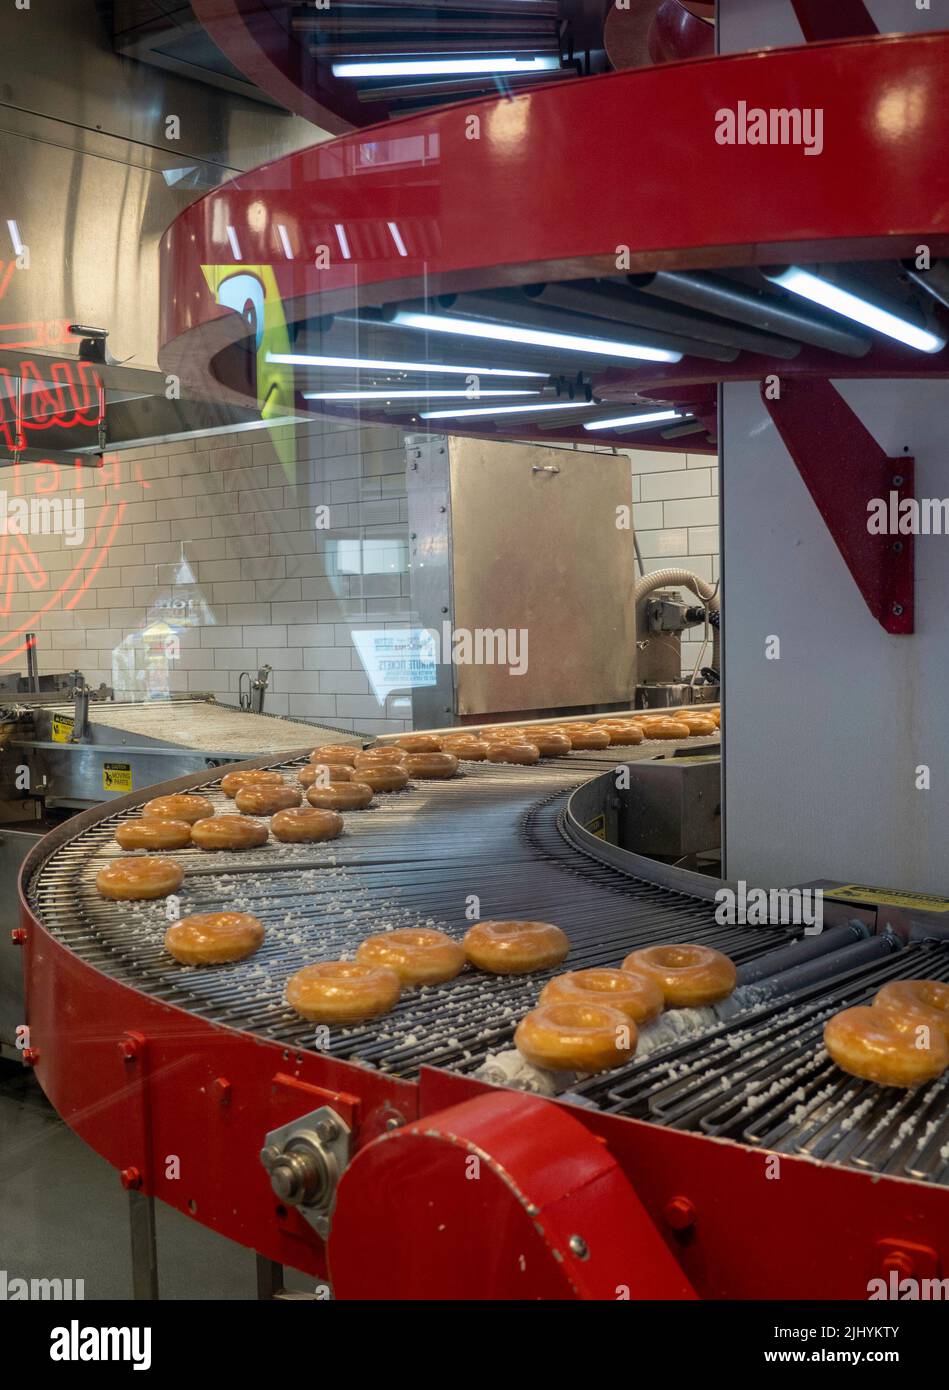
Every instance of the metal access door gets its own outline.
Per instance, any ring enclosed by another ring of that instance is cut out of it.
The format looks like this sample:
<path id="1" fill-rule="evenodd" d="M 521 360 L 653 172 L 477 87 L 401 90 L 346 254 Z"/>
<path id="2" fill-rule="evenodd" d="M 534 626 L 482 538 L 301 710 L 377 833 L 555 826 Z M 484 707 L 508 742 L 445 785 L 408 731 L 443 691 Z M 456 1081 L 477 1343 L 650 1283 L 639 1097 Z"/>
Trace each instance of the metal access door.
<path id="1" fill-rule="evenodd" d="M 422 624 L 442 634 L 438 686 L 414 691 L 416 724 L 450 722 L 449 709 L 455 718 L 515 712 L 540 712 L 630 702 L 636 682 L 630 467 L 628 457 L 454 437 L 409 439 L 409 499 L 414 598 Z M 525 670 L 515 675 L 510 661 L 446 661 L 445 622 L 456 633 L 477 634 L 503 632 Z"/>

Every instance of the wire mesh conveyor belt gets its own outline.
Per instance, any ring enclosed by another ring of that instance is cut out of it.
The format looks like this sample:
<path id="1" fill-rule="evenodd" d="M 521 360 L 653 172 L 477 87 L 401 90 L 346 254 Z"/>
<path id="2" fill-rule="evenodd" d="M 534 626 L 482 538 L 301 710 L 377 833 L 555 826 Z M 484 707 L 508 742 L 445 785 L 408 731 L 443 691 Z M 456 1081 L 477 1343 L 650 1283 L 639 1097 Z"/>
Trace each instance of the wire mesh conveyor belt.
<path id="1" fill-rule="evenodd" d="M 748 1010 L 702 1035 L 577 1086 L 576 1090 L 602 1109 L 787 1153 L 848 1164 L 873 1171 L 949 1184 L 949 1072 L 916 1092 L 880 1086 L 848 1076 L 833 1064 L 822 1045 L 822 1029 L 829 1016 L 855 1005 L 871 1003 L 876 992 L 891 979 L 922 978 L 949 982 L 949 942 L 918 942 L 872 963 L 847 970 L 842 962 L 839 974 L 775 1002 L 755 1005 L 753 986 L 748 991 Z"/>
<path id="2" fill-rule="evenodd" d="M 638 943 L 694 939 L 715 944 L 741 961 L 787 939 L 787 930 L 752 933 L 716 926 L 711 904 L 631 879 L 569 847 L 556 827 L 565 794 L 603 768 L 602 761 L 575 757 L 528 768 L 466 764 L 465 776 L 447 783 L 417 782 L 404 793 L 377 796 L 374 808 L 345 815 L 346 831 L 338 840 L 317 846 L 270 844 L 242 854 L 186 849 L 173 854 L 186 871 L 179 897 L 181 914 L 229 908 L 250 911 L 262 920 L 268 933 L 262 949 L 247 961 L 206 970 L 180 967 L 162 950 L 166 904 L 115 904 L 99 897 L 93 881 L 102 862 L 122 853 L 112 839 L 117 822 L 136 812 L 106 818 L 54 851 L 29 884 L 30 903 L 43 923 L 72 949 L 107 973 L 164 1000 L 223 1023 L 301 1047 L 316 1046 L 315 1029 L 292 1014 L 281 999 L 287 977 L 305 964 L 352 954 L 364 936 L 389 926 L 432 924 L 460 937 L 468 928 L 473 897 L 480 917 L 534 917 L 558 922 L 572 939 L 571 967 L 618 963 Z M 319 1050 L 411 1077 L 423 1063 L 473 1070 L 490 1051 L 510 1046 L 514 1027 L 548 975 L 506 979 L 467 971 L 453 983 L 405 995 L 393 1013 L 365 1027 L 332 1030 Z M 218 810 L 234 810 L 209 778 L 207 791 Z"/>
<path id="3" fill-rule="evenodd" d="M 374 808 L 345 815 L 345 835 L 323 846 L 270 844 L 245 853 L 176 851 L 186 875 L 179 896 L 181 914 L 224 909 L 252 911 L 268 929 L 263 948 L 249 960 L 208 970 L 177 966 L 162 950 L 167 904 L 106 902 L 94 889 L 95 872 L 120 852 L 113 839 L 115 825 L 135 811 L 103 819 L 54 850 L 27 886 L 30 903 L 42 923 L 77 954 L 124 983 L 210 1020 L 404 1077 L 414 1077 L 422 1064 L 474 1072 L 489 1055 L 511 1048 L 515 1026 L 555 970 L 524 977 L 495 977 L 468 970 L 446 985 L 405 994 L 391 1014 L 364 1026 L 326 1030 L 302 1021 L 282 1002 L 286 979 L 304 964 L 351 955 L 365 935 L 393 926 L 432 925 L 461 938 L 471 917 L 531 917 L 558 922 L 571 938 L 570 968 L 618 964 L 632 948 L 657 942 L 696 941 L 724 950 L 739 966 L 790 941 L 794 928 L 735 928 L 715 923 L 714 904 L 643 882 L 568 845 L 559 828 L 568 794 L 604 767 L 604 757 L 575 755 L 529 768 L 467 764 L 463 779 L 416 783 L 403 793 L 377 797 Z M 705 1017 L 620 1070 L 576 1084 L 572 1091 L 605 1110 L 778 1150 L 949 1184 L 949 1083 L 945 1078 L 910 1094 L 849 1079 L 834 1067 L 821 1047 L 822 1025 L 831 1012 L 868 1001 L 886 979 L 901 977 L 949 979 L 949 946 L 923 942 L 863 965 L 849 966 L 846 950 L 832 956 L 827 978 L 774 1000 L 754 985 L 739 988 L 733 1017 Z M 234 809 L 211 779 L 203 789 L 220 811 Z M 296 763 L 277 763 L 291 779 Z"/>

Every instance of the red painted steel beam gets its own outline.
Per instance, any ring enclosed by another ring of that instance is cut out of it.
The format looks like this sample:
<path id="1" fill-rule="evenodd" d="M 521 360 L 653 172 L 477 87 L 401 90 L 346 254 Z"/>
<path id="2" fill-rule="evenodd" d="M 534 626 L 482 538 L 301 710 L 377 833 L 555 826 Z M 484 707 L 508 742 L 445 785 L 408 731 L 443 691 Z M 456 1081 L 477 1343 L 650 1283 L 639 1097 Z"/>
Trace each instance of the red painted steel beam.
<path id="1" fill-rule="evenodd" d="M 892 506 L 914 495 L 914 461 L 910 456 L 888 457 L 830 381 L 818 378 L 808 381 L 780 381 L 780 397 L 771 400 L 767 386 L 761 385 L 764 404 L 873 616 L 889 634 L 906 635 L 914 631 L 914 535 L 871 534 L 868 528 L 868 504 L 873 498 L 889 501 L 891 492 L 897 496 Z"/>
<path id="2" fill-rule="evenodd" d="M 807 42 L 838 40 L 850 37 L 868 37 L 878 34 L 878 28 L 868 11 L 863 0 L 834 0 L 829 5 L 828 0 L 791 0 L 794 11 Z"/>

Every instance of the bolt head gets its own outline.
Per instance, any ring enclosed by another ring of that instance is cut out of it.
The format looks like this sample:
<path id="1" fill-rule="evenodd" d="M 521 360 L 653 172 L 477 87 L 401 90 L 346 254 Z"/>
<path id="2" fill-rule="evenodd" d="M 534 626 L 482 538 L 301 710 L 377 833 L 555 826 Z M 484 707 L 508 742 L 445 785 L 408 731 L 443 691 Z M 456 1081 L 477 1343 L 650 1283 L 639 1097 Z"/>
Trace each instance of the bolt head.
<path id="1" fill-rule="evenodd" d="M 27 939 L 27 932 L 25 928 L 14 928 L 11 932 L 11 939 L 13 944 L 18 945 L 24 945 Z"/>
<path id="2" fill-rule="evenodd" d="M 21 1055 L 24 1064 L 28 1066 L 32 1066 L 36 1065 L 39 1059 L 39 1050 L 29 1047 L 24 1049 Z"/>
<path id="3" fill-rule="evenodd" d="M 901 616 L 904 611 L 903 605 L 898 603 L 894 603 L 891 610 L 894 616 Z"/>
<path id="4" fill-rule="evenodd" d="M 130 1039 L 126 1039 L 118 1044 L 120 1054 L 124 1060 L 129 1061 L 134 1060 L 139 1050 L 136 1042 Z"/>
<path id="5" fill-rule="evenodd" d="M 692 1203 L 686 1196 L 676 1196 L 667 1203 L 664 1209 L 663 1214 L 667 1223 L 673 1230 L 680 1231 L 688 1229 L 695 1223 L 696 1217 L 695 1209 Z"/>
<path id="6" fill-rule="evenodd" d="M 136 1190 L 140 1188 L 142 1184 L 142 1179 L 140 1171 L 134 1167 L 128 1167 L 120 1171 L 120 1179 L 122 1187 L 126 1190 Z"/>
<path id="7" fill-rule="evenodd" d="M 571 1253 L 580 1259 L 585 1260 L 589 1257 L 589 1250 L 585 1240 L 578 1233 L 570 1236 L 568 1243 Z"/>

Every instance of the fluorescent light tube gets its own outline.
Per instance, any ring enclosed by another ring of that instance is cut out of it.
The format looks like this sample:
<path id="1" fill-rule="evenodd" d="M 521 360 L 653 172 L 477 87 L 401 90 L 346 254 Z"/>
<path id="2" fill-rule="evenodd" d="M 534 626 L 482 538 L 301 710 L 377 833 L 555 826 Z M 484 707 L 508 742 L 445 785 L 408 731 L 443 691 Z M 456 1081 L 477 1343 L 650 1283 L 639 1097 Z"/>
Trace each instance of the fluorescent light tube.
<path id="1" fill-rule="evenodd" d="M 584 423 L 583 428 L 592 431 L 604 429 L 612 429 L 679 419 L 684 420 L 688 416 L 682 416 L 675 410 L 666 410 L 597 420 Z"/>
<path id="2" fill-rule="evenodd" d="M 343 61 L 332 64 L 332 75 L 342 77 L 369 77 L 463 75 L 525 73 L 559 70 L 561 66 L 559 56 L 524 58 L 472 58 L 417 60 Z"/>
<path id="3" fill-rule="evenodd" d="M 763 272 L 769 280 L 808 300 L 920 351 L 931 353 L 940 351 L 946 344 L 946 338 L 929 331 L 800 267 L 791 266 L 778 273 Z"/>
<path id="4" fill-rule="evenodd" d="M 484 391 L 438 390 L 427 390 L 420 388 L 388 390 L 378 389 L 368 390 L 313 392 L 303 392 L 303 398 L 309 400 L 373 400 L 441 398 L 474 400 L 484 397 L 502 397 L 538 395 L 538 391 L 520 390 L 488 390 Z"/>
<path id="5" fill-rule="evenodd" d="M 628 359 L 674 363 L 682 360 L 681 352 L 564 333 L 533 329 L 406 310 L 399 310 L 391 321 L 398 326 L 494 341 L 552 348 L 557 350 Z"/>
<path id="6" fill-rule="evenodd" d="M 461 418 L 502 415 L 546 410 L 591 409 L 591 402 L 567 402 L 538 403 L 521 405 L 452 410 L 439 410 L 420 413 L 421 419 Z"/>
<path id="7" fill-rule="evenodd" d="M 267 362 L 284 365 L 358 369 L 472 376 L 498 376 L 523 379 L 546 380 L 550 373 L 536 371 L 412 362 L 382 359 L 369 359 L 322 355 L 300 354 L 283 354 L 267 352 Z"/>

